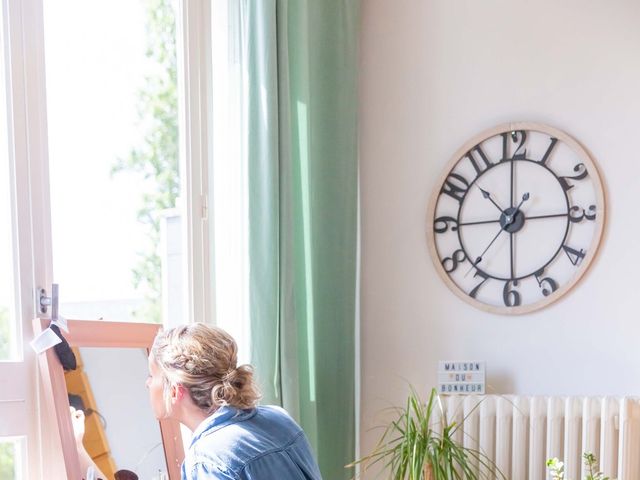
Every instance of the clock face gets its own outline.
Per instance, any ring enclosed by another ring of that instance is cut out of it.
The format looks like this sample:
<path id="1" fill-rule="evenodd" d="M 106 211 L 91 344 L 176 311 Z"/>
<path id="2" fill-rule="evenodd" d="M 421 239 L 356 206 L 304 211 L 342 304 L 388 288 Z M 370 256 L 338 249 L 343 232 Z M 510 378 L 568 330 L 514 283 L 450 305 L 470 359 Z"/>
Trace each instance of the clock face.
<path id="1" fill-rule="evenodd" d="M 604 195 L 596 167 L 584 148 L 563 132 L 545 125 L 528 123 L 515 123 L 499 126 L 472 139 L 457 152 L 447 167 L 433 195 L 428 214 L 428 243 L 437 270 L 447 285 L 461 298 L 481 309 L 497 313 L 526 313 L 545 306 L 561 297 L 578 281 L 596 254 L 602 233 L 604 217 Z"/>

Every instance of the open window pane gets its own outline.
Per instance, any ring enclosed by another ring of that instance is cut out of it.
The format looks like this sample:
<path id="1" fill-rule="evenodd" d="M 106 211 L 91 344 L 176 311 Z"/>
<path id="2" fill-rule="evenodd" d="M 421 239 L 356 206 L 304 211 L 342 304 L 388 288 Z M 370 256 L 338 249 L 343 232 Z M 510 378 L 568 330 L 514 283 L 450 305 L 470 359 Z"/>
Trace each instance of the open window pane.
<path id="1" fill-rule="evenodd" d="M 71 318 L 161 322 L 167 311 L 180 312 L 181 288 L 174 283 L 181 270 L 181 235 L 178 206 L 179 189 L 178 166 L 178 113 L 176 75 L 175 7 L 170 0 L 137 1 L 125 0 L 44 0 L 45 46 L 53 264 L 55 282 L 60 284 L 60 314 Z M 172 297 L 166 298 L 169 284 Z"/>
<path id="2" fill-rule="evenodd" d="M 24 438 L 4 438 L 0 437 L 0 480 L 21 480 L 26 478 L 24 456 Z"/>
<path id="3" fill-rule="evenodd" d="M 15 293 L 13 236 L 12 203 L 12 187 L 9 148 L 9 140 L 7 118 L 6 85 L 5 80 L 6 76 L 4 50 L 5 52 L 2 13 L 0 9 L 0 78 L 3 79 L 0 89 L 0 223 L 3 227 L 0 234 L 0 361 L 16 360 L 18 356 L 17 339 L 18 324 L 15 312 Z"/>

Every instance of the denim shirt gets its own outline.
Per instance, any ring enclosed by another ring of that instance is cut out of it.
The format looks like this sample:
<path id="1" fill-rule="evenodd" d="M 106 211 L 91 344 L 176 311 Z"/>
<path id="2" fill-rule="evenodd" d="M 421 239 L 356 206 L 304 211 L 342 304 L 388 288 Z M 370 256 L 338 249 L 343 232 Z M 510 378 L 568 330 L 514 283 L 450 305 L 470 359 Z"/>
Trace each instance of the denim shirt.
<path id="1" fill-rule="evenodd" d="M 283 409 L 273 406 L 262 406 L 247 410 L 240 410 L 227 406 L 220 408 L 213 414 L 203 421 L 194 432 L 193 439 L 182 466 L 182 480 L 202 480 L 206 479 L 229 480 L 322 480 L 310 446 L 303 431 Z"/>

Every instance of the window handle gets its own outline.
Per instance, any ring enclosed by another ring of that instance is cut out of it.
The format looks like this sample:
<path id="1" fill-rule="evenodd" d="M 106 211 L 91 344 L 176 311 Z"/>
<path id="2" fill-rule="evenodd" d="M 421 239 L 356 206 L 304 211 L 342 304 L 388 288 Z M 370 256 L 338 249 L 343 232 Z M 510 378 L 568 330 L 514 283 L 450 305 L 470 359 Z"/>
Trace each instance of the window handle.
<path id="1" fill-rule="evenodd" d="M 58 293 L 59 289 L 59 285 L 54 283 L 51 288 L 52 292 L 51 297 L 47 296 L 47 291 L 43 288 L 39 288 L 38 292 L 38 298 L 39 310 L 41 314 L 46 314 L 50 305 L 51 307 L 51 319 L 55 321 L 58 317 L 58 301 L 59 297 Z"/>

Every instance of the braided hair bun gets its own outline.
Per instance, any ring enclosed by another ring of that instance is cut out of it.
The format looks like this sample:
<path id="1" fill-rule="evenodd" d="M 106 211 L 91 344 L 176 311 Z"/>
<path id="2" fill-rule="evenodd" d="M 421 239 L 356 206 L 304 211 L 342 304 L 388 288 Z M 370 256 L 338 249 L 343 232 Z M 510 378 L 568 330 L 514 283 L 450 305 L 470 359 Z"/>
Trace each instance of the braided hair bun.
<path id="1" fill-rule="evenodd" d="M 154 341 L 151 354 L 163 373 L 165 382 L 165 400 L 167 411 L 171 411 L 168 393 L 170 385 L 181 385 L 186 388 L 195 404 L 208 414 L 214 411 L 221 406 L 227 405 L 242 409 L 253 408 L 261 398 L 254 379 L 253 368 L 249 365 L 237 366 L 237 343 L 225 330 L 200 323 L 194 323 L 159 332 Z"/>

